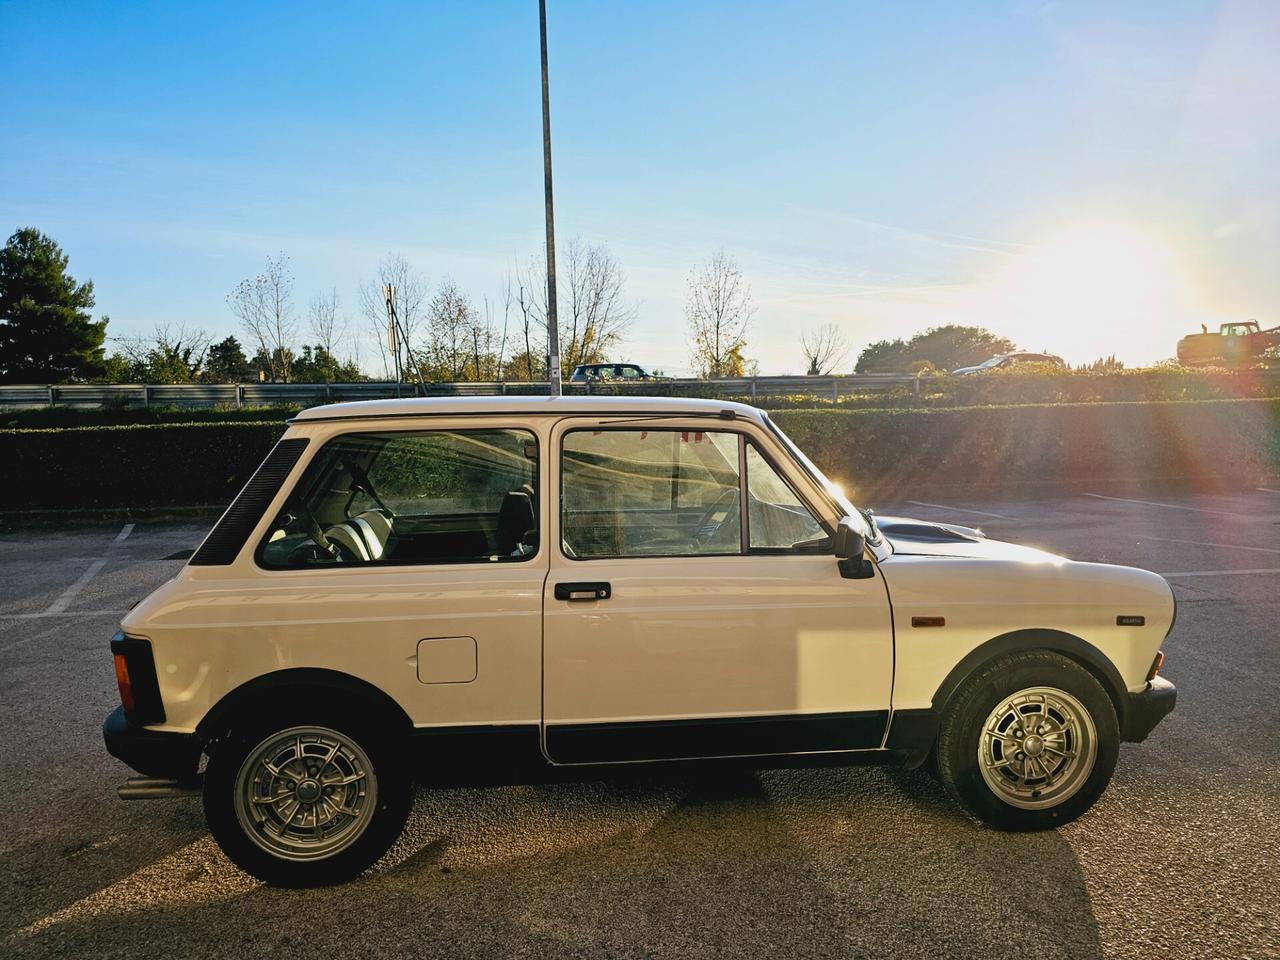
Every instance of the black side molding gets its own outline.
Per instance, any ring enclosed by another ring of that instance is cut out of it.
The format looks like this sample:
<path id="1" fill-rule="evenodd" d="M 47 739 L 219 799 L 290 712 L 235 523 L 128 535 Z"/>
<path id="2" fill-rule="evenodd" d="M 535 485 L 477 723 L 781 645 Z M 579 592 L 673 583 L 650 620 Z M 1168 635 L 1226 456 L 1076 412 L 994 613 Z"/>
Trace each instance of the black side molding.
<path id="1" fill-rule="evenodd" d="M 229 565 L 234 561 L 271 501 L 276 496 L 283 481 L 297 463 L 308 443 L 308 438 L 287 438 L 279 441 L 243 488 L 189 561 L 189 565 Z"/>
<path id="2" fill-rule="evenodd" d="M 888 710 L 845 713 L 779 715 L 681 720 L 578 724 L 547 724 L 545 736 L 548 756 L 556 763 L 601 763 L 709 757 L 754 756 L 874 749 L 880 747 L 889 715 Z"/>

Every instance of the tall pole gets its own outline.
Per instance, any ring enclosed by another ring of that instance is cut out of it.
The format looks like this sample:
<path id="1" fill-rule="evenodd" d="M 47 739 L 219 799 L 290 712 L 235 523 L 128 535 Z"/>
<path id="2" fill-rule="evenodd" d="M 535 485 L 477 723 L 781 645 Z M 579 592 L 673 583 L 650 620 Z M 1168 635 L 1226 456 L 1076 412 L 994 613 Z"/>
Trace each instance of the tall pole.
<path id="1" fill-rule="evenodd" d="M 561 395 L 561 378 L 558 324 L 554 229 L 550 116 L 546 18 L 546 0 L 539 0 L 541 53 L 542 110 L 543 126 L 546 248 L 548 346 L 549 350 L 548 368 L 550 396 Z"/>

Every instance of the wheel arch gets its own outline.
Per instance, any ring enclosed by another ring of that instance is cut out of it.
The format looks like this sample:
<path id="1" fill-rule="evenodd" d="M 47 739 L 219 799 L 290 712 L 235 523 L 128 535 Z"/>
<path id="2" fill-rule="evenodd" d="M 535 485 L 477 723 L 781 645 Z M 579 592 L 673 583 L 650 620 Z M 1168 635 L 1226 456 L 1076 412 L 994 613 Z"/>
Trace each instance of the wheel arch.
<path id="1" fill-rule="evenodd" d="M 342 672 L 319 668 L 289 668 L 261 675 L 240 685 L 223 696 L 206 714 L 197 725 L 196 733 L 206 743 L 221 737 L 232 727 L 236 718 L 256 709 L 274 709 L 296 697 L 305 694 L 323 696 L 328 703 L 337 698 L 361 702 L 375 719 L 393 729 L 408 732 L 412 725 L 410 718 L 398 702 L 370 682 Z"/>
<path id="2" fill-rule="evenodd" d="M 1116 666 L 1096 647 L 1080 637 L 1059 630 L 1044 628 L 1030 628 L 1013 631 L 994 637 L 972 650 L 953 667 L 935 693 L 931 706 L 939 717 L 944 713 L 952 697 L 968 677 L 992 660 L 1013 653 L 1041 650 L 1060 654 L 1077 663 L 1097 679 L 1112 701 L 1118 720 L 1123 728 L 1127 689 Z"/>

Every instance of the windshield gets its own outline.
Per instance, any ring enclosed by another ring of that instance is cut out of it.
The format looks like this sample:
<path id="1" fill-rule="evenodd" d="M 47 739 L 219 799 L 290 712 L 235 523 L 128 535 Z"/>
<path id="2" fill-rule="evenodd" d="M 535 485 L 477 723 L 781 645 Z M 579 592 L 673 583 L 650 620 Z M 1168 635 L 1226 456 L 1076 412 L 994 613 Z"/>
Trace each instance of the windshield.
<path id="1" fill-rule="evenodd" d="M 849 500 L 841 487 L 827 478 L 822 472 L 804 453 L 766 414 L 762 414 L 766 424 L 792 455 L 831 498 L 843 516 L 852 519 L 858 532 L 870 542 L 879 544 L 881 537 L 870 514 L 857 507 Z"/>

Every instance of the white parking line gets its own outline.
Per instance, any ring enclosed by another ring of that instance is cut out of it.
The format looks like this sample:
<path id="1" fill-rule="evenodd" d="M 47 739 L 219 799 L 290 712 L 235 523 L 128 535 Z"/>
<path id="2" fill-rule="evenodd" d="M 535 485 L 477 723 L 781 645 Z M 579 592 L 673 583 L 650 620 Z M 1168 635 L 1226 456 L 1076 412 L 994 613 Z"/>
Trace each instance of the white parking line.
<path id="1" fill-rule="evenodd" d="M 984 511 L 961 508 L 937 504 L 910 500 L 907 503 L 914 505 L 924 506 L 937 509 L 972 514 L 1002 519 L 1012 519 L 1004 515 Z"/>
<path id="2" fill-rule="evenodd" d="M 1275 489 L 1263 487 L 1257 487 L 1256 489 L 1257 491 L 1271 493 L 1276 494 L 1280 494 L 1280 489 Z"/>
<path id="3" fill-rule="evenodd" d="M 1230 517 L 1241 519 L 1254 519 L 1241 514 L 1224 511 L 1175 504 L 1171 504 L 1154 501 L 1106 496 L 1092 493 L 1083 493 L 1084 496 L 1102 500 L 1155 506 Z"/>
<path id="4" fill-rule="evenodd" d="M 1161 576 L 1165 578 L 1180 578 L 1214 576 L 1229 576 L 1263 574 L 1280 574 L 1280 568 L 1254 568 L 1252 569 L 1217 570 L 1162 573 Z"/>
<path id="5" fill-rule="evenodd" d="M 134 524 L 130 523 L 124 525 L 113 541 L 109 544 L 106 551 L 102 557 L 94 561 L 75 582 L 68 587 L 50 606 L 44 613 L 49 614 L 60 614 L 66 611 L 69 606 L 84 588 L 103 568 L 109 560 L 114 549 L 128 537 L 134 528 Z"/>
<path id="6" fill-rule="evenodd" d="M 129 612 L 126 608 L 117 610 L 69 611 L 47 611 L 35 613 L 0 613 L 0 620 L 12 619 L 20 620 L 56 618 L 98 618 L 108 616 L 122 616 Z"/>
<path id="7" fill-rule="evenodd" d="M 1275 554 L 1280 554 L 1280 549 L 1256 547 L 1232 544 L 1226 544 L 1184 539 L 1147 535 L 1138 537 L 1139 541 L 1144 540 L 1151 540 L 1165 542 L 1171 542 L 1214 547 Z"/>

